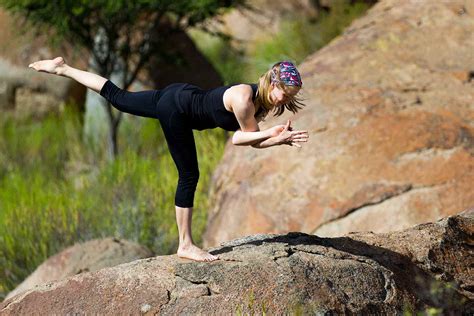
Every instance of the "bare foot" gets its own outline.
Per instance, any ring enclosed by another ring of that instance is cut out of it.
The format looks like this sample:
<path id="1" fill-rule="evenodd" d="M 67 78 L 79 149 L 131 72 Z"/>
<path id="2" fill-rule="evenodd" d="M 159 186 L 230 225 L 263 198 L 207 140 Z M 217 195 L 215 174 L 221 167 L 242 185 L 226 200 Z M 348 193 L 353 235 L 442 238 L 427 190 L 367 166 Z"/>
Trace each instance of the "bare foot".
<path id="1" fill-rule="evenodd" d="M 58 75 L 62 75 L 65 67 L 65 62 L 63 58 L 61 57 L 56 57 L 55 59 L 51 60 L 43 60 L 35 62 L 29 65 L 28 67 L 40 72 L 44 72 Z"/>
<path id="2" fill-rule="evenodd" d="M 177 255 L 182 258 L 185 258 L 197 261 L 203 261 L 208 262 L 213 261 L 219 259 L 218 257 L 211 254 L 201 249 L 194 245 L 189 245 L 191 246 L 181 246 L 178 248 Z"/>

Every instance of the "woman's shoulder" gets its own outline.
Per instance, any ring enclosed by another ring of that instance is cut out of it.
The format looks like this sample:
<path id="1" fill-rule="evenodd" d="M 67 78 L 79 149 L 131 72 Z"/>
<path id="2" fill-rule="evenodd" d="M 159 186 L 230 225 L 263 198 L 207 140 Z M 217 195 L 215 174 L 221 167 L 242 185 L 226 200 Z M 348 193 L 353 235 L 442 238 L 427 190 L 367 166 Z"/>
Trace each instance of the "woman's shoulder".
<path id="1" fill-rule="evenodd" d="M 257 84 L 249 83 L 236 83 L 231 86 L 232 94 L 233 94 L 241 100 L 247 100 L 251 99 L 253 101 L 255 98 L 256 94 L 258 90 L 258 86 Z"/>
<path id="2" fill-rule="evenodd" d="M 234 112 L 234 107 L 237 106 L 241 109 L 245 110 L 246 106 L 255 108 L 253 103 L 254 99 L 254 90 L 250 84 L 242 83 L 238 83 L 236 84 L 229 85 L 229 88 L 224 91 L 223 99 L 224 105 L 229 111 Z"/>

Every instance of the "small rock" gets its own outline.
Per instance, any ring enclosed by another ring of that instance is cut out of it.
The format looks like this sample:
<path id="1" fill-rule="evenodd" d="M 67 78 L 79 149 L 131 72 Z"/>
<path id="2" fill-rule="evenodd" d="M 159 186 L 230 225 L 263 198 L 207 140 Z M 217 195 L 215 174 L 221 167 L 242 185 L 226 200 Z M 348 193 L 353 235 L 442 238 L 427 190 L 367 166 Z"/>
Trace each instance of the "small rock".
<path id="1" fill-rule="evenodd" d="M 151 305 L 147 304 L 143 304 L 141 307 L 140 311 L 142 312 L 140 313 L 146 313 L 150 311 L 152 307 Z"/>

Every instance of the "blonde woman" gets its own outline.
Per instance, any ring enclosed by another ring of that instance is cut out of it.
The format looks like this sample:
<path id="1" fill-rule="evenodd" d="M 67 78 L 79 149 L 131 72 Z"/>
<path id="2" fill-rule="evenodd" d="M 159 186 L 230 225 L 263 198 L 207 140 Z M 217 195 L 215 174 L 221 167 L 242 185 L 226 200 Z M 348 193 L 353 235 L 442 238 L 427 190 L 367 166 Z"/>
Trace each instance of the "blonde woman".
<path id="1" fill-rule="evenodd" d="M 232 144 L 240 146 L 251 146 L 257 148 L 264 148 L 283 144 L 297 147 L 301 147 L 300 143 L 308 141 L 308 131 L 293 131 L 289 119 L 285 125 L 279 125 L 260 131 L 258 124 L 271 110 L 275 116 L 281 115 L 286 109 L 296 113 L 303 105 L 297 95 L 302 86 L 301 76 L 292 62 L 286 61 L 276 63 L 264 74 L 260 77 L 258 84 L 235 84 L 204 90 L 194 85 L 183 83 L 174 83 L 162 89 L 137 92 L 131 92 L 120 89 L 109 80 L 98 75 L 74 68 L 66 64 L 61 56 L 51 60 L 44 60 L 31 63 L 29 67 L 39 71 L 71 78 L 102 95 L 118 110 L 135 115 L 154 118 L 160 121 L 170 152 L 178 170 L 179 176 L 175 198 L 176 217 L 179 235 L 178 256 L 198 261 L 212 261 L 219 258 L 194 245 L 192 238 L 191 227 L 194 196 L 199 177 L 199 172 L 193 130 L 211 129 L 216 127 L 235 132 L 232 138 Z"/>

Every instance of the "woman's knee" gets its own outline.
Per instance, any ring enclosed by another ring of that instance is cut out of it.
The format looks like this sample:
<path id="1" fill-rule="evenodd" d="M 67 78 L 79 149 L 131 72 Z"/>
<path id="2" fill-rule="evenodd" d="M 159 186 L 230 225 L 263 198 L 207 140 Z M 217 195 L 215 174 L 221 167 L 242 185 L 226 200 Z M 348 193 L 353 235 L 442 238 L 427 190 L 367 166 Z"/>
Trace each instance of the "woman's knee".
<path id="1" fill-rule="evenodd" d="M 199 178 L 199 171 L 189 172 L 180 173 L 179 176 L 175 199 L 175 205 L 182 207 L 193 207 L 194 197 Z"/>
<path id="2" fill-rule="evenodd" d="M 103 97 L 113 105 L 117 110 L 139 116 L 157 118 L 156 105 L 155 101 L 160 92 L 159 90 L 150 90 L 146 91 L 132 92 L 119 88 L 109 80 L 104 85 L 100 93 Z"/>
<path id="3" fill-rule="evenodd" d="M 181 183 L 189 185 L 197 185 L 200 175 L 199 170 L 194 171 L 180 172 L 179 173 L 179 183 Z"/>

